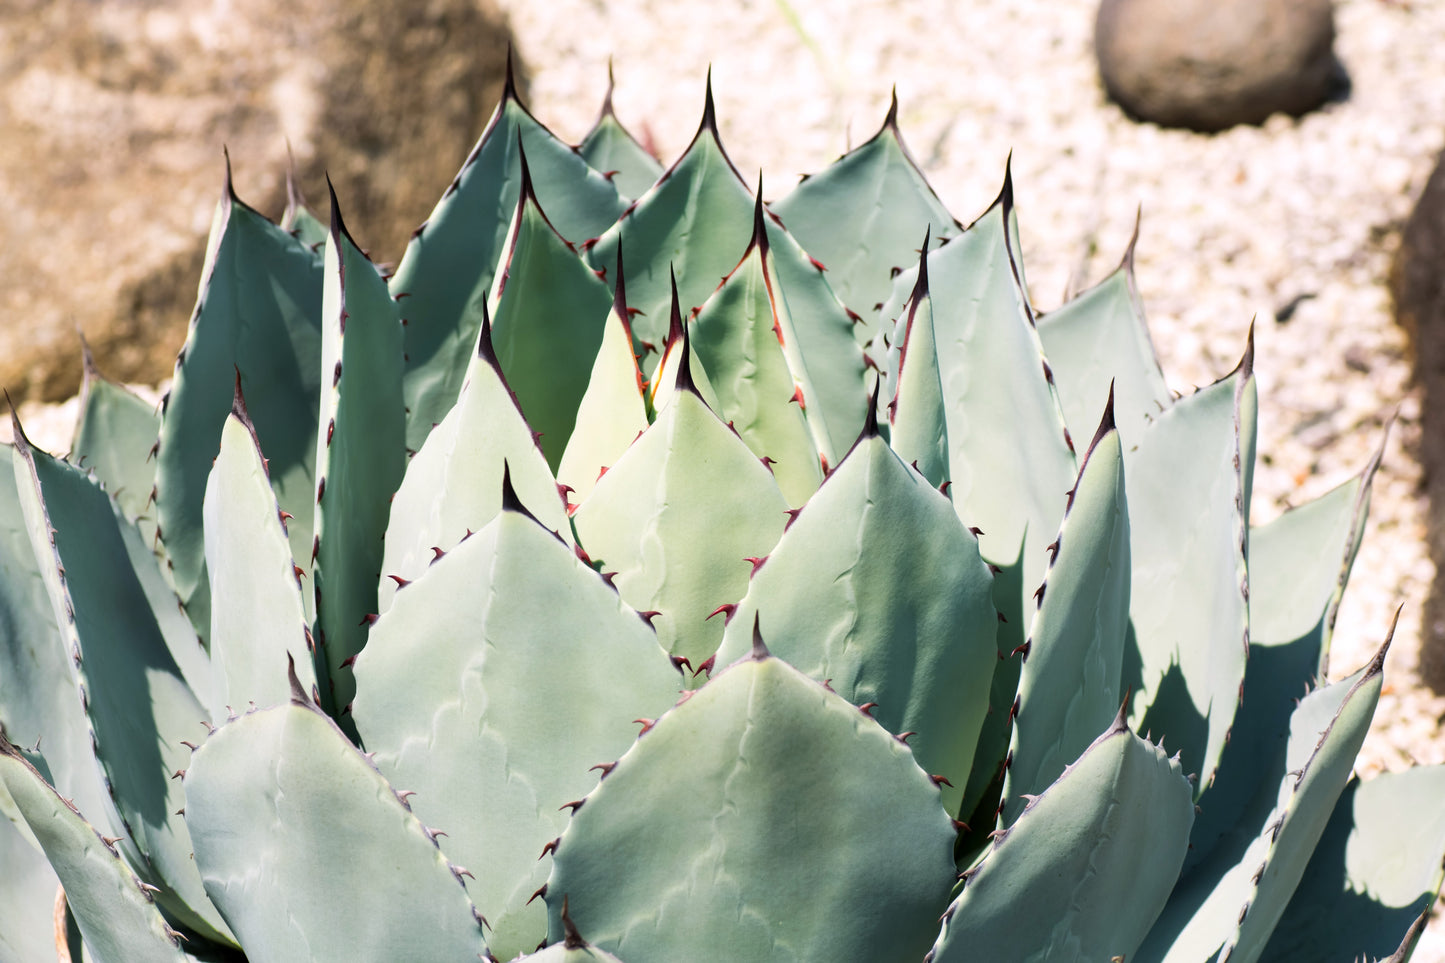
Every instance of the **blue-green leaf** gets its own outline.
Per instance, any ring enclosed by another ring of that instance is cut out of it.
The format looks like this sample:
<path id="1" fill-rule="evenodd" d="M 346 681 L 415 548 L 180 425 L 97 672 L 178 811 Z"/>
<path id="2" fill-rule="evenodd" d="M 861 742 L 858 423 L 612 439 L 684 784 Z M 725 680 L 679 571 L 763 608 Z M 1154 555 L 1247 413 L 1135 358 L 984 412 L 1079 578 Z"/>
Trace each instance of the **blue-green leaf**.
<path id="1" fill-rule="evenodd" d="M 536 193 L 551 213 L 551 225 L 568 241 L 577 245 L 600 234 L 619 217 L 626 204 L 611 181 L 589 166 L 583 156 L 557 138 L 530 114 L 518 99 L 509 61 L 507 82 L 502 99 L 481 138 L 431 215 L 415 232 L 389 284 L 405 320 L 405 402 L 408 413 L 407 447 L 416 451 L 456 401 L 468 364 L 467 347 L 475 344 L 498 265 L 503 263 L 510 226 L 522 193 L 520 152 L 525 148 Z"/>

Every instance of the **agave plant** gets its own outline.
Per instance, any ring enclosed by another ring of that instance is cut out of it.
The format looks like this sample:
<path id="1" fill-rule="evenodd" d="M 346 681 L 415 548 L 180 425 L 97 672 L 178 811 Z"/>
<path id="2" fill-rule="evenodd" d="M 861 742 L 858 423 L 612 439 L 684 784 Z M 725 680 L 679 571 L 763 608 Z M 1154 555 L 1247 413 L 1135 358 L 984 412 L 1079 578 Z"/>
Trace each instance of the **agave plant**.
<path id="1" fill-rule="evenodd" d="M 732 167 L 718 137 L 710 91 L 697 137 L 665 172 L 630 138 L 609 107 L 580 147 L 564 145 L 526 111 L 510 84 L 480 143 L 388 277 L 348 234 L 333 191 L 329 227 L 294 199 L 278 226 L 223 191 L 190 330 L 160 412 L 100 377 L 89 359 L 82 416 L 68 460 L 38 451 L 16 423 L 13 483 L 0 483 L 0 847 L 0 958 L 167 960 L 681 960 L 1316 960 L 1409 955 L 1442 881 L 1445 769 L 1426 767 L 1361 783 L 1350 774 L 1379 695 L 1385 650 L 1342 682 L 1323 680 L 1335 614 L 1363 530 L 1376 459 L 1332 492 L 1263 526 L 1249 526 L 1256 400 L 1251 349 L 1236 370 L 1187 398 L 1166 389 L 1134 290 L 1131 255 L 1101 284 L 1044 317 L 1034 314 L 1023 275 L 1011 185 L 966 229 L 945 210 L 902 144 L 895 103 L 876 136 L 771 206 Z"/>

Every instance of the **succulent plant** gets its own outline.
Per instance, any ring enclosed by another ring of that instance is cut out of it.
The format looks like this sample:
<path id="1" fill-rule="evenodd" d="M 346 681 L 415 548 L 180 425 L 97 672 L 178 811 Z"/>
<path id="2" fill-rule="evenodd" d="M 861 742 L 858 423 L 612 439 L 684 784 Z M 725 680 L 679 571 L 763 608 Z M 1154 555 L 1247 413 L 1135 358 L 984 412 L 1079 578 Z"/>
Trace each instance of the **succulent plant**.
<path id="1" fill-rule="evenodd" d="M 97 960 L 681 960 L 1310 960 L 1408 956 L 1442 882 L 1445 769 L 1429 766 L 1360 783 L 1350 773 L 1380 692 L 1385 650 L 1342 682 L 1324 679 L 1335 613 L 1362 534 L 1376 459 L 1326 496 L 1250 527 L 1256 396 L 1251 348 L 1235 372 L 1185 398 L 1165 387 L 1133 285 L 1132 256 L 1098 286 L 1042 317 L 1027 298 L 1010 186 L 966 229 L 941 205 L 901 141 L 896 101 L 877 135 L 770 207 L 731 165 L 719 139 L 710 92 L 693 144 L 663 173 L 606 108 L 580 149 L 569 148 L 529 114 L 510 85 L 486 133 L 388 278 L 348 234 L 333 192 L 329 229 L 294 199 L 278 227 L 224 189 L 196 310 L 160 413 L 88 368 L 82 417 L 68 460 L 43 453 L 16 426 L 12 481 L 0 481 L 0 888 L 0 958 Z"/>

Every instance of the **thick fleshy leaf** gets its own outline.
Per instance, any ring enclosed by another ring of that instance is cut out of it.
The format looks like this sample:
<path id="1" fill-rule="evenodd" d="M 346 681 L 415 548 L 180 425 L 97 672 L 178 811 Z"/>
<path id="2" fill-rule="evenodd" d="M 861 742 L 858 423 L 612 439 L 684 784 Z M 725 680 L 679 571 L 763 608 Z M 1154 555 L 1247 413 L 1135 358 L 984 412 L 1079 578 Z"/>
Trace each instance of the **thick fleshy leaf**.
<path id="1" fill-rule="evenodd" d="M 1196 792 L 1203 793 L 1212 782 L 1242 694 L 1248 648 L 1247 525 L 1254 453 L 1257 389 L 1252 373 L 1252 344 L 1236 372 L 1170 407 L 1148 426 L 1126 457 L 1126 477 L 1132 524 L 1131 650 L 1126 651 L 1126 682 L 1137 686 L 1130 714 L 1138 729 L 1152 732 L 1169 750 L 1182 753 L 1185 770 L 1200 777 Z"/>
<path id="2" fill-rule="evenodd" d="M 1022 558 L 1024 591 L 1030 596 L 1042 578 L 1048 562 L 1044 547 L 1057 531 L 1063 512 L 1065 496 L 1078 471 L 1011 246 L 1016 230 L 1011 181 L 1007 179 L 999 199 L 966 231 L 927 253 L 928 287 L 948 438 L 950 495 L 963 522 L 983 529 L 980 542 L 985 557 L 1001 566 Z M 885 314 L 897 318 L 908 295 L 917 287 L 918 267 L 900 273 Z M 896 392 L 897 366 L 891 364 L 885 397 Z M 1012 632 L 1022 638 L 1025 626 L 1021 618 Z M 1027 611 L 1021 596 L 1017 611 Z"/>
<path id="3" fill-rule="evenodd" d="M 1112 389 L 1115 399 L 1115 415 L 1126 449 L 1137 443 L 1146 425 L 1174 402 L 1166 384 L 1148 330 L 1134 276 L 1134 253 L 1138 225 L 1120 267 L 1098 284 L 1054 310 L 1038 317 L 1038 333 L 1051 365 L 1066 424 L 1077 434 L 1089 427 Z"/>
<path id="4" fill-rule="evenodd" d="M 485 951 L 481 924 L 454 867 L 438 848 L 435 838 L 382 776 L 293 683 L 291 704 L 252 711 L 220 728 L 195 753 L 185 777 L 186 815 L 195 845 L 195 860 L 208 891 L 235 931 L 248 959 L 255 962 L 356 963 L 409 959 L 470 961 Z"/>
<path id="5" fill-rule="evenodd" d="M 162 570 L 163 559 L 146 541 L 138 525 L 125 517 L 125 511 L 112 499 L 111 505 L 128 557 L 171 655 L 187 684 L 205 704 L 209 704 L 212 676 L 210 657 L 206 646 L 193 623 L 181 606 L 178 598 Z"/>
<path id="6" fill-rule="evenodd" d="M 633 963 L 695 958 L 699 947 L 724 948 L 729 961 L 912 959 L 923 954 L 954 875 L 952 848 L 954 832 L 933 782 L 918 768 L 906 747 L 850 704 L 759 647 L 758 654 L 736 664 L 663 716 L 628 750 L 578 809 L 557 847 L 547 891 L 554 940 L 563 937 L 558 911 L 565 896 L 577 928 L 594 944 Z"/>
<path id="7" fill-rule="evenodd" d="M 99 963 L 150 963 L 156 961 L 179 963 L 188 958 L 179 948 L 179 935 L 167 924 L 155 902 L 115 848 L 47 783 L 15 746 L 0 733 L 0 784 L 21 812 L 43 848 L 49 862 L 64 889 L 91 957 Z M 49 925 L 56 892 L 51 888 L 45 895 L 50 907 L 40 906 L 43 922 Z M 12 880 L 16 870 L 7 864 L 3 875 Z M 5 948 L 12 934 L 0 935 L 0 948 Z M 46 958 L 28 955 L 13 957 L 18 961 Z M 48 948 L 50 958 L 56 953 L 53 937 Z"/>
<path id="8" fill-rule="evenodd" d="M 667 331 L 671 271 L 675 270 L 684 313 L 701 304 L 740 260 L 751 235 L 753 196 L 720 144 L 709 81 L 703 117 L 696 136 L 681 157 L 585 252 L 591 267 L 605 272 L 616 262 L 618 245 L 622 247 L 628 267 L 628 295 L 631 306 L 638 309 L 632 328 L 640 350 L 647 344 L 660 349 Z M 657 362 L 655 355 L 643 355 L 644 373 L 651 373 Z"/>
<path id="9" fill-rule="evenodd" d="M 559 464 L 572 431 L 601 344 L 611 296 L 608 289 L 551 224 L 536 200 L 524 155 L 520 200 L 490 298 L 492 322 L 492 340 L 500 365 L 554 472 Z"/>
<path id="10" fill-rule="evenodd" d="M 872 704 L 871 714 L 893 734 L 913 733 L 909 740 L 920 767 L 949 781 L 941 787 L 945 808 L 957 810 L 985 713 L 996 654 L 997 615 L 992 602 L 992 576 L 979 555 L 976 538 L 961 525 L 947 499 L 903 463 L 876 434 L 866 434 L 791 523 L 729 618 L 716 661 L 725 666 L 748 654 L 757 618 L 774 654 L 857 705 Z"/>
<path id="11" fill-rule="evenodd" d="M 156 474 L 155 453 L 161 417 L 153 405 L 100 375 L 88 346 L 82 340 L 85 368 L 80 416 L 68 460 L 82 470 L 92 473 L 111 497 L 130 560 L 170 650 L 188 684 L 207 702 L 211 678 L 210 659 L 196 627 L 179 607 L 165 556 L 160 546 L 152 504 Z M 97 807 L 81 807 L 88 812 L 101 813 Z"/>
<path id="12" fill-rule="evenodd" d="M 89 726 L 79 699 L 67 644 L 62 640 L 41 568 L 32 547 L 21 498 L 15 462 L 23 462 L 13 446 L 0 446 L 0 664 L 7 668 L 0 672 L 0 724 L 10 739 L 25 747 L 42 743 L 50 778 L 57 789 L 89 815 L 103 832 L 114 834 L 99 770 L 91 748 Z"/>
<path id="13" fill-rule="evenodd" d="M 316 618 L 315 641 L 326 667 L 321 702 L 331 711 L 339 714 L 355 694 L 350 664 L 366 643 L 367 615 L 378 611 L 378 588 L 391 501 L 406 467 L 405 441 L 406 427 L 402 396 L 402 331 L 394 303 L 378 271 L 347 233 L 333 192 L 331 230 L 327 245 L 322 368 L 331 375 L 330 387 L 322 389 L 316 453 L 317 477 L 315 528 L 311 559 Z"/>
<path id="14" fill-rule="evenodd" d="M 268 477 L 263 456 L 239 395 L 234 412 L 223 428 L 221 447 L 208 482 L 205 515 L 208 571 L 213 572 L 211 654 L 214 675 L 210 698 L 211 718 L 220 719 L 251 706 L 279 705 L 290 699 L 284 673 L 288 655 L 295 659 L 308 689 L 316 680 L 302 589 L 286 534 L 286 527 Z"/>
<path id="15" fill-rule="evenodd" d="M 45 854 L 5 785 L 3 774 L 0 774 L 0 877 L 0 959 L 22 961 L 48 961 L 55 953 L 53 913 L 60 883 Z"/>
<path id="16" fill-rule="evenodd" d="M 793 334 L 786 301 L 778 300 L 761 202 L 755 208 L 755 234 L 747 253 L 700 310 L 690 329 L 693 356 L 702 364 L 717 402 L 717 416 L 731 425 L 756 456 L 767 459 L 782 492 L 792 506 L 801 506 L 823 481 L 822 468 L 804 410 L 806 393 L 790 368 L 783 345 Z"/>
<path id="17" fill-rule="evenodd" d="M 921 259 L 915 287 L 909 299 L 906 316 L 900 319 L 901 330 L 897 363 L 894 372 L 894 396 L 888 407 L 889 436 L 892 447 L 904 461 L 913 465 L 932 484 L 941 488 L 950 478 L 948 430 L 925 257 Z"/>
<path id="18" fill-rule="evenodd" d="M 137 522 L 146 545 L 155 543 L 156 522 L 149 513 L 156 471 L 153 448 L 158 438 L 161 420 L 154 406 L 100 374 L 88 346 L 82 341 L 85 373 L 81 393 L 81 411 L 68 459 L 79 467 L 93 472 L 130 520 Z"/>
<path id="19" fill-rule="evenodd" d="M 1030 961 L 1135 959 L 1134 952 L 1160 911 L 1184 857 L 1193 815 L 1192 790 L 1176 759 L 1127 729 L 1122 714 L 1046 792 L 1031 800 L 1014 825 L 996 839 L 990 852 L 966 875 L 963 888 L 946 913 L 941 934 L 927 960 L 932 963 L 981 959 Z"/>
<path id="20" fill-rule="evenodd" d="M 806 177 L 791 193 L 772 206 L 802 246 L 827 267 L 831 286 L 841 301 L 869 320 L 857 328 L 858 344 L 867 343 L 881 328 L 880 311 L 890 295 L 893 272 L 915 262 L 918 239 L 928 231 L 940 240 L 963 229 L 945 208 L 904 144 L 897 124 L 898 106 L 896 93 L 880 131 L 818 174 Z"/>
<path id="21" fill-rule="evenodd" d="M 712 413 L 692 389 L 680 387 L 653 424 L 599 482 L 572 517 L 580 544 L 614 576 L 622 599 L 639 611 L 659 613 L 651 619 L 661 644 L 671 655 L 685 659 L 696 669 L 714 654 L 723 634 L 723 620 L 709 617 L 719 606 L 736 601 L 746 592 L 751 569 L 773 548 L 783 530 L 788 506 L 771 474 L 738 437 Z"/>
<path id="22" fill-rule="evenodd" d="M 820 263 L 809 256 L 774 215 L 764 218 L 768 241 L 767 262 L 773 282 L 773 303 L 784 333 L 783 351 L 803 391 L 809 426 L 820 454 L 830 466 L 839 462 L 863 427 L 866 400 L 864 353 L 855 336 L 857 318 L 833 294 Z"/>
<path id="23" fill-rule="evenodd" d="M 1392 955 L 1417 918 L 1428 913 L 1440 889 L 1445 848 L 1445 809 L 1438 804 L 1445 795 L 1445 766 L 1423 766 L 1396 773 L 1385 773 L 1363 783 L 1353 779 L 1342 793 L 1296 891 L 1267 944 L 1262 959 L 1287 963 L 1351 963 L 1358 958 L 1379 959 Z"/>
<path id="24" fill-rule="evenodd" d="M 645 387 L 635 354 L 620 257 L 615 297 L 585 392 L 578 407 L 576 423 L 557 471 L 557 481 L 571 490 L 571 500 L 579 503 L 587 497 L 598 479 L 649 425 Z"/>
<path id="25" fill-rule="evenodd" d="M 596 236 L 614 222 L 626 206 L 615 185 L 535 119 L 519 101 L 509 66 L 508 79 L 501 103 L 462 168 L 429 218 L 417 229 L 389 285 L 406 321 L 405 341 L 406 371 L 404 386 L 408 420 L 407 446 L 415 451 L 455 403 L 467 369 L 467 346 L 475 344 L 497 267 L 503 261 L 510 225 L 518 206 L 522 184 L 519 143 L 525 149 L 536 192 L 551 214 L 551 224 L 574 245 Z"/>
<path id="26" fill-rule="evenodd" d="M 1228 837 L 1219 842 L 1207 860 L 1182 877 L 1137 959 L 1175 962 L 1202 960 L 1218 953 L 1219 962 L 1249 963 L 1259 958 L 1300 881 L 1345 786 L 1371 720 L 1381 687 L 1381 672 L 1388 641 L 1370 665 L 1346 679 L 1310 693 L 1299 704 L 1291 719 L 1287 746 L 1277 755 L 1270 781 L 1265 782 Z"/>
<path id="27" fill-rule="evenodd" d="M 707 372 L 690 346 L 689 327 L 684 324 L 677 289 L 673 286 L 668 334 L 656 368 L 647 385 L 648 400 L 652 421 L 669 404 L 676 392 L 681 361 L 685 356 L 688 361 L 688 375 L 692 388 L 710 409 L 717 411 L 719 401 L 708 379 Z"/>
<path id="28" fill-rule="evenodd" d="M 1383 457 L 1386 438 L 1382 436 L 1379 448 L 1358 475 L 1313 501 L 1291 509 L 1269 524 L 1250 531 L 1250 593 L 1251 643 L 1271 645 L 1312 634 L 1314 648 L 1318 649 L 1318 674 L 1323 677 L 1328 671 L 1329 650 L 1340 602 L 1362 540 L 1372 493 L 1373 480 Z"/>
<path id="29" fill-rule="evenodd" d="M 663 166 L 626 129 L 617 118 L 612 104 L 613 84 L 612 70 L 609 63 L 608 89 L 598 118 L 576 149 L 590 166 L 612 181 L 624 196 L 638 197 L 649 189 L 663 173 Z"/>
<path id="30" fill-rule="evenodd" d="M 213 222 L 199 298 L 176 368 L 172 387 L 163 404 L 156 473 L 156 514 L 173 584 L 199 633 L 210 630 L 202 522 L 204 491 L 224 423 L 230 412 L 237 371 L 252 402 L 250 413 L 270 462 L 271 478 L 282 508 L 297 519 L 291 529 L 292 554 L 308 565 L 314 498 L 315 433 L 321 375 L 322 256 L 242 203 L 231 190 L 229 178 Z"/>
<path id="31" fill-rule="evenodd" d="M 995 671 L 991 702 L 960 818 L 974 822 L 974 807 L 1001 784 L 1002 766 L 1009 742 L 1009 711 L 1017 690 L 1019 660 L 1008 656 L 1024 643 L 1033 596 L 1049 564 L 1045 547 L 1059 529 L 1068 490 L 1076 475 L 1073 446 L 1064 425 L 1023 285 L 1017 251 L 1011 177 L 1007 174 L 999 199 L 965 232 L 926 254 L 929 291 L 947 437 L 949 494 L 964 525 L 979 528 L 981 554 L 1000 569 L 995 584 L 995 603 L 1004 620 L 997 637 L 1002 662 Z M 897 318 L 907 297 L 918 285 L 917 267 L 900 273 L 883 316 Z M 897 392 L 897 341 L 885 371 L 884 397 Z"/>
<path id="32" fill-rule="evenodd" d="M 177 668 L 129 559 L 109 497 L 77 469 L 30 446 L 17 422 L 15 475 L 29 533 L 65 648 L 71 653 L 82 706 L 89 722 L 91 746 L 105 775 L 123 851 L 150 884 L 161 886 L 160 902 L 182 922 L 210 938 L 229 941 L 224 924 L 206 897 L 191 857 L 191 840 L 177 811 L 183 804 L 179 781 L 170 777 L 188 763 L 182 740 L 196 737 L 209 715 Z"/>
<path id="33" fill-rule="evenodd" d="M 565 503 L 549 468 L 503 376 L 492 347 L 489 324 L 484 322 L 478 336 L 478 345 L 457 403 L 410 461 L 391 505 L 378 597 L 378 611 L 386 612 L 397 589 L 393 576 L 406 581 L 420 576 L 438 552 L 451 549 L 470 531 L 478 531 L 500 511 L 504 464 L 521 501 L 545 526 L 570 539 L 571 533 Z"/>
<path id="34" fill-rule="evenodd" d="M 354 720 L 379 769 L 395 785 L 416 792 L 409 802 L 420 819 L 447 832 L 446 853 L 477 874 L 467 888 L 490 925 L 489 947 L 504 960 L 536 947 L 548 935 L 545 907 L 529 898 L 546 881 L 551 862 L 537 857 L 567 826 L 566 804 L 587 794 L 595 780 L 588 767 L 616 758 L 633 742 L 638 715 L 655 717 L 674 704 L 681 679 L 645 622 L 575 552 L 513 504 L 484 528 L 449 552 L 397 596 L 390 610 L 376 622 L 367 648 L 358 659 Z M 454 599 L 473 598 L 476 603 L 458 607 Z"/>
<path id="35" fill-rule="evenodd" d="M 1249 556 L 1251 639 L 1243 697 L 1234 726 L 1249 737 L 1231 739 L 1222 754 L 1215 783 L 1200 797 L 1201 812 L 1195 823 L 1186 873 L 1207 858 L 1221 839 L 1229 838 L 1261 786 L 1277 783 L 1276 762 L 1289 736 L 1291 715 L 1300 694 L 1307 692 L 1324 671 L 1323 658 L 1343 590 L 1362 536 L 1374 471 L 1380 462 L 1378 452 L 1361 475 L 1251 531 Z"/>
<path id="36" fill-rule="evenodd" d="M 1113 422 L 1112 396 L 1074 487 L 1060 532 L 1053 546 L 1053 560 L 1038 595 L 1039 604 L 1031 625 L 1022 664 L 1005 791 L 1005 825 L 1013 823 L 1025 806 L 1025 796 L 1042 793 L 1092 741 L 1087 733 L 1102 731 L 1121 703 L 1121 668 L 1128 625 L 1130 576 L 1129 520 L 1120 436 Z"/>

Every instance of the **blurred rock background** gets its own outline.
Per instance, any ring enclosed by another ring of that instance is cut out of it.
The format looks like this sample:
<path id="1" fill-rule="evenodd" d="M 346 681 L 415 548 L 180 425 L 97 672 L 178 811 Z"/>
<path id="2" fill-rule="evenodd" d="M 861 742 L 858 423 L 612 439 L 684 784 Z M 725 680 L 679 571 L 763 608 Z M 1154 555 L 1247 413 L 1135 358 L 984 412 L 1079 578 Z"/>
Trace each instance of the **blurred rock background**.
<path id="1" fill-rule="evenodd" d="M 223 147 L 230 147 L 236 189 L 244 201 L 275 217 L 282 211 L 288 141 L 306 191 L 325 208 L 325 170 L 347 199 L 347 217 L 360 237 L 377 239 L 376 257 L 397 258 L 410 230 L 423 220 L 479 133 L 500 92 L 508 40 L 505 22 L 491 0 L 245 0 L 7 0 L 0 8 L 0 270 L 0 383 L 16 398 L 56 401 L 75 393 L 81 379 L 77 327 L 84 330 L 109 376 L 152 384 L 168 377 L 196 295 L 211 212 L 223 182 Z"/>

